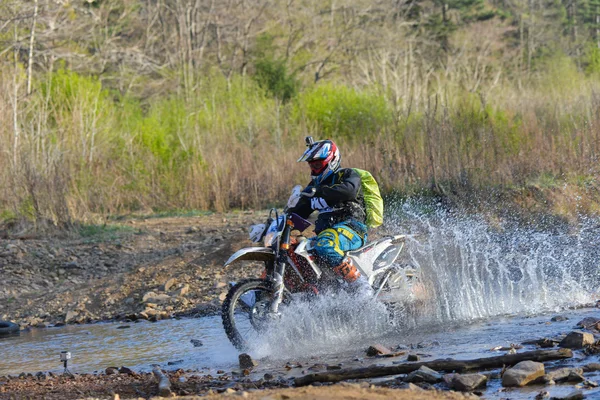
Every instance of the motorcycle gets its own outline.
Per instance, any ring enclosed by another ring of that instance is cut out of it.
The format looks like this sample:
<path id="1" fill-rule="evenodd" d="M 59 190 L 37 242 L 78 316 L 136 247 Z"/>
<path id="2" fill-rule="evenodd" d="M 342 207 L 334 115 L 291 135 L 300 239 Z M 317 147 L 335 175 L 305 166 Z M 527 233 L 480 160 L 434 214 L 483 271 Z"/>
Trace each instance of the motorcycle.
<path id="1" fill-rule="evenodd" d="M 301 236 L 297 238 L 291 237 L 292 230 L 304 231 L 313 224 L 299 216 L 288 212 L 300 198 L 302 186 L 295 186 L 282 215 L 275 209 L 271 209 L 266 223 L 253 225 L 250 230 L 250 239 L 256 243 L 263 242 L 264 247 L 250 247 L 241 249 L 233 254 L 226 262 L 224 268 L 238 261 L 254 261 L 264 263 L 264 272 L 260 278 L 242 280 L 231 286 L 222 305 L 222 320 L 225 331 L 232 344 L 240 351 L 246 350 L 250 341 L 260 335 L 273 320 L 277 319 L 287 304 L 299 297 L 318 296 L 327 288 L 349 289 L 353 287 L 333 274 L 328 268 L 321 268 L 311 251 L 314 241 Z M 405 302 L 414 297 L 419 279 L 418 271 L 410 266 L 398 264 L 396 260 L 404 249 L 406 235 L 395 235 L 376 240 L 356 250 L 347 252 L 344 261 L 349 261 L 360 271 L 363 284 L 368 284 L 376 298 L 392 306 L 399 302 Z"/>

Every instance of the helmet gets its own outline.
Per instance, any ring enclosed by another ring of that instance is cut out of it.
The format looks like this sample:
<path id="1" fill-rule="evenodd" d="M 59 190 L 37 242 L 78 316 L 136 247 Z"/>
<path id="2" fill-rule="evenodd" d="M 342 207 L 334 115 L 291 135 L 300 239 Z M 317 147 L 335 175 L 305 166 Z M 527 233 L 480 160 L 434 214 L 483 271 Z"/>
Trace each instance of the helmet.
<path id="1" fill-rule="evenodd" d="M 305 161 L 308 162 L 311 169 L 311 175 L 314 182 L 319 184 L 340 167 L 341 157 L 339 150 L 336 145 L 332 140 L 327 139 L 315 142 L 310 141 L 307 149 L 298 161 L 299 162 Z"/>

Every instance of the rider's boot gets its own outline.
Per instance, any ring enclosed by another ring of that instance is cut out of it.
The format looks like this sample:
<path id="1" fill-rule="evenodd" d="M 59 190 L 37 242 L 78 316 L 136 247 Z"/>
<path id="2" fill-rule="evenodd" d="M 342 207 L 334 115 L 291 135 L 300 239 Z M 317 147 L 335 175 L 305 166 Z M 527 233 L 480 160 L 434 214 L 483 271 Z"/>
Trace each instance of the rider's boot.
<path id="1" fill-rule="evenodd" d="M 343 261 L 341 264 L 334 268 L 333 267 L 333 272 L 339 276 L 347 282 L 355 282 L 361 275 L 357 269 L 351 262 L 347 261 Z"/>

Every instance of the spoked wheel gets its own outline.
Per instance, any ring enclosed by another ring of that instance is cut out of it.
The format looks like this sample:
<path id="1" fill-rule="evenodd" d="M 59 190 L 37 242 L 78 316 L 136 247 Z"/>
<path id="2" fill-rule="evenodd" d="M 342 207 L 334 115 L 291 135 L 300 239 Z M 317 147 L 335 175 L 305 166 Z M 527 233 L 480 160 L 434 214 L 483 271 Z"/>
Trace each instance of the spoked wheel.
<path id="1" fill-rule="evenodd" d="M 222 318 L 225 331 L 229 339 L 238 350 L 243 351 L 248 347 L 248 343 L 257 338 L 264 331 L 269 320 L 268 309 L 273 293 L 270 283 L 264 280 L 258 279 L 242 280 L 230 289 L 222 306 Z"/>

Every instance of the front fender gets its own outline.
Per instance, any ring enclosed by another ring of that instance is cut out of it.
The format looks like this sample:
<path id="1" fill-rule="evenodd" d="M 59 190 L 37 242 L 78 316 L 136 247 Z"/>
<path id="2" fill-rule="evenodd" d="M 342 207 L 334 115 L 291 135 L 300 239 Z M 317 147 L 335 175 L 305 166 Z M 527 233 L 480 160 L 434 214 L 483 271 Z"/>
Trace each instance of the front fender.
<path id="1" fill-rule="evenodd" d="M 275 261 L 275 255 L 274 251 L 270 248 L 264 247 L 251 247 L 241 249 L 236 252 L 228 259 L 224 265 L 226 267 L 234 262 L 244 260 L 267 261 Z"/>

